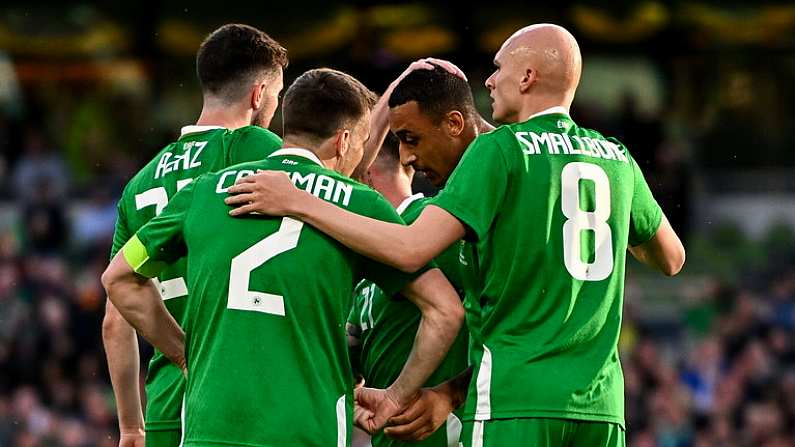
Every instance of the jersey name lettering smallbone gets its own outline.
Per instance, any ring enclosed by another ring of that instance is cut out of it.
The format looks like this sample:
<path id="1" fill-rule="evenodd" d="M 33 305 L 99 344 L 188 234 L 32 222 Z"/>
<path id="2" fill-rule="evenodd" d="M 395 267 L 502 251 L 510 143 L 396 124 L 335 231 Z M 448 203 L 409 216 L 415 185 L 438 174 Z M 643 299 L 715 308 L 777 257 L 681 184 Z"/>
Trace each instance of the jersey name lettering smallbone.
<path id="1" fill-rule="evenodd" d="M 628 159 L 623 149 L 618 145 L 610 141 L 602 139 L 550 132 L 537 133 L 530 131 L 521 131 L 514 134 L 520 144 L 525 155 L 539 155 L 543 153 L 550 155 L 582 155 L 609 160 L 615 160 L 628 163 Z"/>

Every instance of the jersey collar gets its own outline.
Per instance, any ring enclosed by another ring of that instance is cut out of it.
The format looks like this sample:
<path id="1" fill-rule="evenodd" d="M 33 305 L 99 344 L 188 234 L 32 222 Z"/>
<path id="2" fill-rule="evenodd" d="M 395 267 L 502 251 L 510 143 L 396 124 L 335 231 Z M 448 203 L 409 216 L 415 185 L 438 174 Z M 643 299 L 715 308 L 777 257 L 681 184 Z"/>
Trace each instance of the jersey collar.
<path id="1" fill-rule="evenodd" d="M 542 111 L 534 114 L 529 117 L 528 120 L 535 118 L 542 115 L 553 114 L 561 114 L 569 116 L 569 111 L 562 106 L 555 106 L 550 108 L 549 108 Z"/>
<path id="2" fill-rule="evenodd" d="M 215 129 L 225 129 L 221 126 L 207 125 L 188 125 L 181 128 L 181 132 L 180 137 L 183 137 L 188 134 L 202 132 Z"/>
<path id="3" fill-rule="evenodd" d="M 396 212 L 400 215 L 414 202 L 425 197 L 423 193 L 417 193 L 404 199 L 399 205 L 396 209 Z"/>
<path id="4" fill-rule="evenodd" d="M 272 153 L 268 157 L 287 156 L 296 156 L 308 159 L 309 160 L 322 167 L 325 167 L 321 160 L 312 152 L 306 149 L 300 148 L 282 148 Z"/>

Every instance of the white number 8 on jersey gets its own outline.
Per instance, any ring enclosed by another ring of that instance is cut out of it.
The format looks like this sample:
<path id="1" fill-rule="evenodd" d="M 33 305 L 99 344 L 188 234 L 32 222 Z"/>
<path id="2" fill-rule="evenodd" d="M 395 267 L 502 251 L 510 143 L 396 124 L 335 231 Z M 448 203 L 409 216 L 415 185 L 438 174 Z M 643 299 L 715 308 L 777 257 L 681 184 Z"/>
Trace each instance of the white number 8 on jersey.
<path id="1" fill-rule="evenodd" d="M 571 162 L 564 166 L 561 175 L 561 200 L 562 212 L 567 219 L 563 226 L 563 242 L 564 260 L 566 268 L 574 278 L 587 281 L 599 281 L 608 277 L 613 269 L 613 255 L 612 232 L 607 220 L 611 215 L 610 198 L 610 186 L 608 178 L 604 170 L 595 164 L 583 162 Z M 594 181 L 595 203 L 594 211 L 590 212 L 582 210 L 579 183 L 584 179 Z M 595 236 L 595 256 L 592 263 L 583 262 L 581 255 L 581 231 L 592 230 Z"/>

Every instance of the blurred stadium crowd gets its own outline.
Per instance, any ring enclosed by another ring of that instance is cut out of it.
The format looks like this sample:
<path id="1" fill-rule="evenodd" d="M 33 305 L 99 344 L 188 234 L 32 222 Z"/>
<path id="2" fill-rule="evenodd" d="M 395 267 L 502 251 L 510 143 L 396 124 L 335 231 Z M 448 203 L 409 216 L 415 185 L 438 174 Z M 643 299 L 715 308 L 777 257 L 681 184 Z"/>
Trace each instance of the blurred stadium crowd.
<path id="1" fill-rule="evenodd" d="M 581 124 L 621 138 L 641 163 L 657 198 L 690 250 L 684 277 L 660 287 L 639 268 L 629 268 L 621 349 L 626 385 L 628 445 L 640 447 L 795 447 L 795 238 L 791 227 L 778 227 L 753 240 L 731 225 L 693 225 L 693 197 L 711 166 L 792 166 L 791 158 L 778 149 L 795 140 L 795 133 L 767 131 L 793 115 L 786 106 L 772 108 L 779 116 L 757 117 L 759 109 L 783 104 L 795 92 L 764 83 L 767 66 L 748 68 L 765 58 L 740 51 L 747 64 L 729 64 L 698 110 L 687 109 L 709 92 L 698 92 L 699 83 L 713 75 L 709 66 L 693 72 L 686 56 L 662 66 L 668 89 L 689 80 L 691 98 L 664 98 L 660 107 L 646 107 L 640 93 L 623 92 L 610 114 L 588 96 L 576 102 L 571 115 Z M 17 58 L 27 65 L 28 80 L 21 79 L 15 99 L 0 109 L 0 446 L 114 446 L 118 437 L 113 399 L 102 349 L 100 327 L 106 298 L 98 279 L 106 264 L 116 215 L 115 202 L 126 180 L 162 145 L 176 137 L 180 125 L 191 124 L 199 108 L 189 57 L 181 59 L 176 81 L 162 73 L 175 68 L 159 58 L 153 71 L 156 82 L 143 89 L 98 81 L 38 80 L 30 64 L 36 55 Z M 380 90 L 411 58 L 380 48 L 328 49 L 328 54 L 292 60 L 286 84 L 306 67 L 328 64 L 343 52 L 342 66 Z M 482 113 L 490 107 L 480 82 L 489 73 L 489 53 L 481 48 L 474 56 L 459 45 L 439 51 L 468 71 Z M 655 37 L 641 37 L 632 42 L 606 43 L 591 35 L 583 39 L 586 57 L 584 82 L 588 82 L 589 49 L 607 55 L 642 48 L 650 38 L 657 58 L 668 54 Z M 758 153 L 727 150 L 740 138 L 757 143 Z M 722 61 L 716 49 L 689 49 L 713 61 Z M 795 70 L 774 66 L 777 80 L 795 78 Z M 770 54 L 786 53 L 774 42 L 761 41 Z M 795 10 L 789 8 L 779 15 L 795 25 Z M 0 17 L 3 27 L 17 19 L 11 12 Z M 590 29 L 587 23 L 572 27 L 576 34 Z M 702 121 L 687 121 L 706 110 Z"/>

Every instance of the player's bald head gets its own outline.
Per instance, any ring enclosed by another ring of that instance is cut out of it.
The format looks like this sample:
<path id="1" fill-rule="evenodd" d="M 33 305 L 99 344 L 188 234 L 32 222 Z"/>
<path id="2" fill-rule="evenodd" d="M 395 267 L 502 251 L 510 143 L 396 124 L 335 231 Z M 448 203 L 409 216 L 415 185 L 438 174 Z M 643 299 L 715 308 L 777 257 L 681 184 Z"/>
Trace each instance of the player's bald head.
<path id="1" fill-rule="evenodd" d="M 571 102 L 580 79 L 582 63 L 579 47 L 574 36 L 563 27 L 552 24 L 536 24 L 519 29 L 505 41 L 495 57 L 495 65 L 503 72 L 498 79 L 495 73 L 487 82 L 487 87 L 493 90 L 502 88 L 498 84 L 507 80 L 508 86 L 496 96 L 503 96 L 495 99 L 504 110 L 498 110 L 495 103 L 495 115 L 503 115 L 507 118 L 514 118 L 510 115 L 519 108 L 522 101 L 534 101 L 544 97 L 548 99 L 559 98 L 560 105 L 568 106 Z M 528 96 L 522 100 L 521 95 Z"/>
<path id="2" fill-rule="evenodd" d="M 552 24 L 535 24 L 520 29 L 507 39 L 500 50 L 520 65 L 538 71 L 538 83 L 540 87 L 562 92 L 574 92 L 580 80 L 582 62 L 579 46 L 573 35 L 563 27 Z"/>

